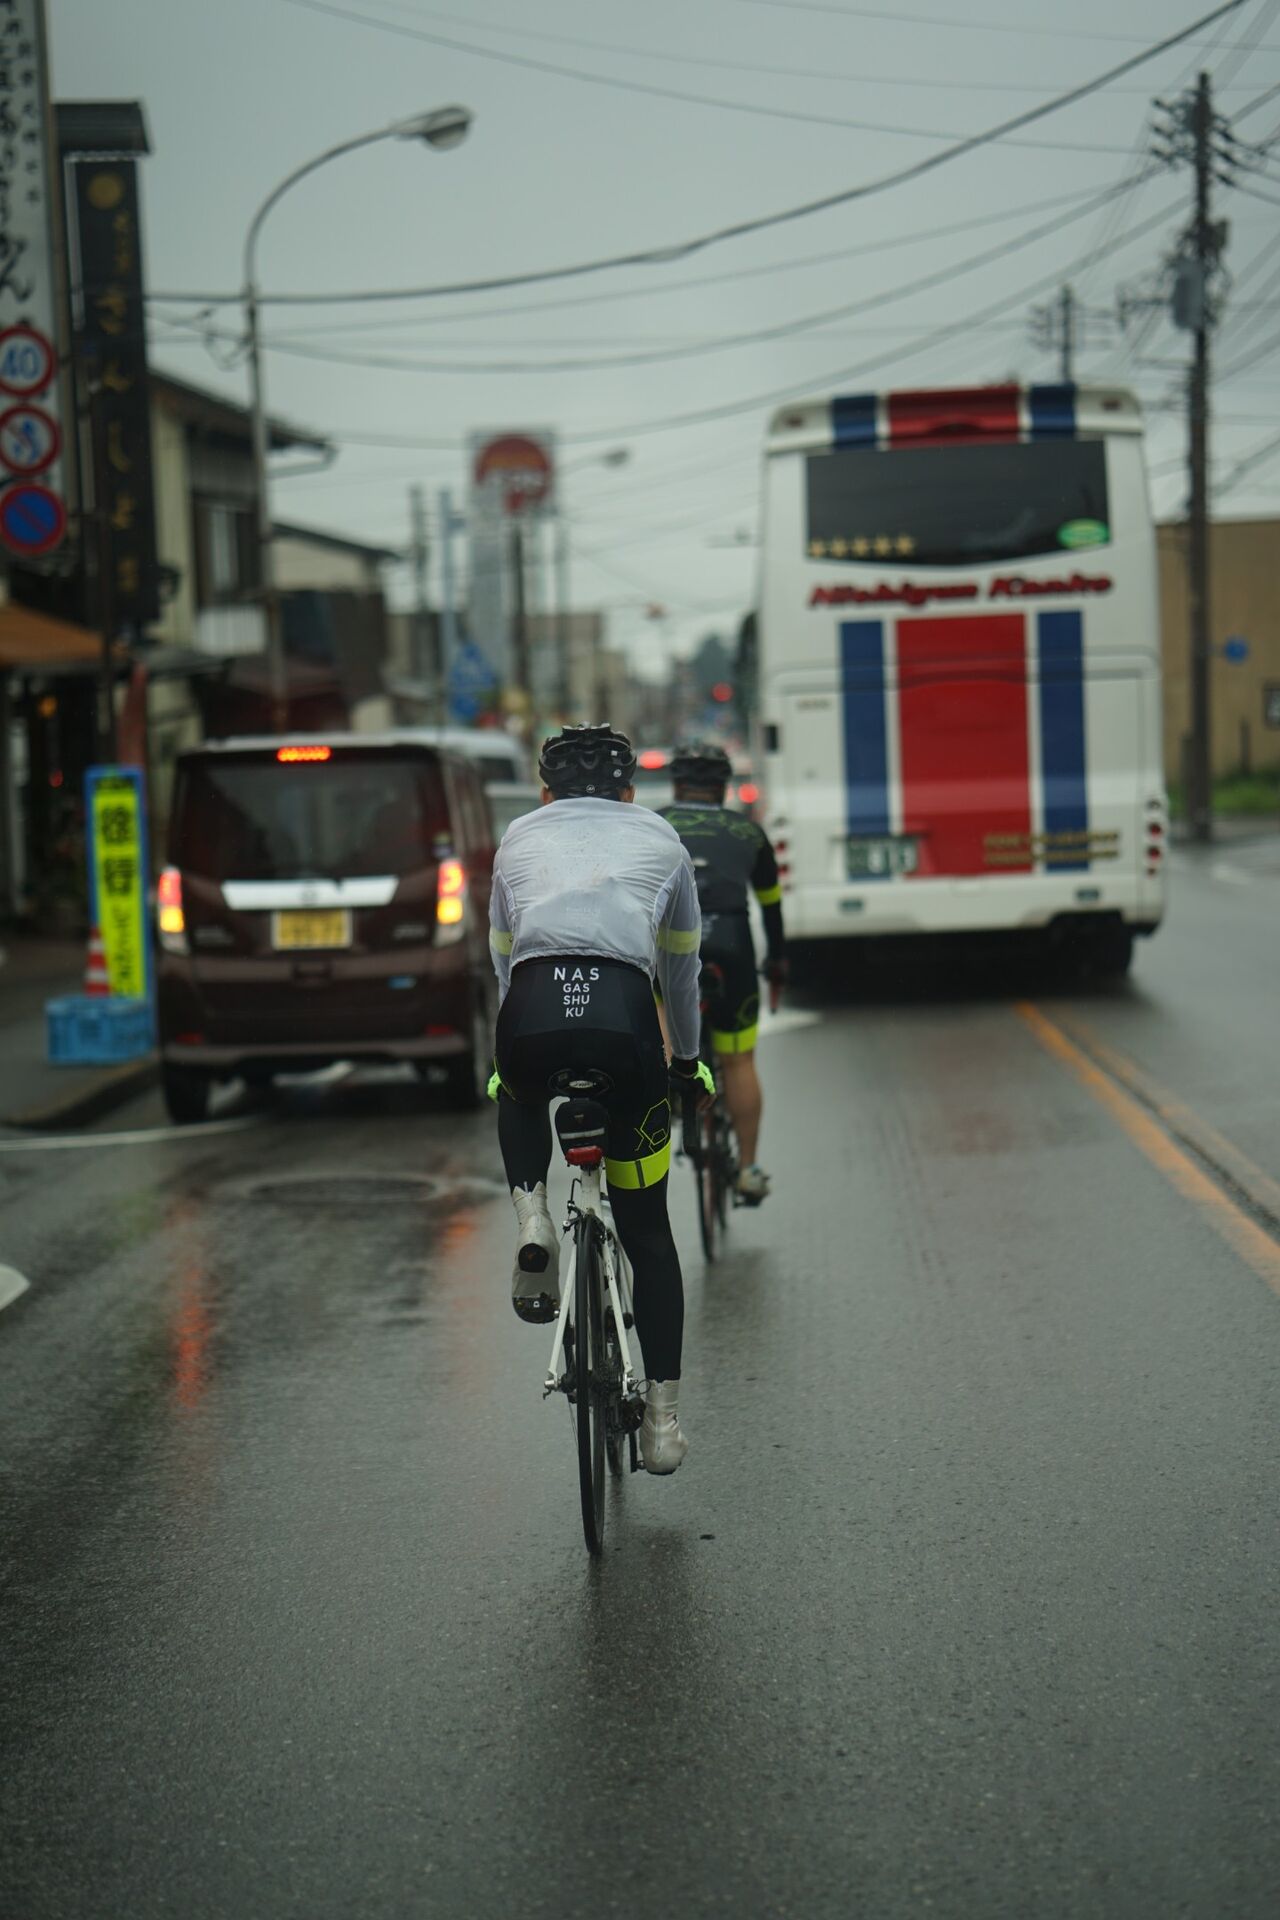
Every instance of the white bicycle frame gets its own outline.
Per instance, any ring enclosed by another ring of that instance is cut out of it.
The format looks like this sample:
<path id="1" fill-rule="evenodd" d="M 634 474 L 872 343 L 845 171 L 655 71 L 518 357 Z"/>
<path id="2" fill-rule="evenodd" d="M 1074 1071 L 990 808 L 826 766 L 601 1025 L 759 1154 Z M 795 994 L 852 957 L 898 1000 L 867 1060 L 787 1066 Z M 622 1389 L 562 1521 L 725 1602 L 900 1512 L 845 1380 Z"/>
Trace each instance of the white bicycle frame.
<path id="1" fill-rule="evenodd" d="M 632 1271 L 616 1235 L 607 1197 L 604 1193 L 600 1168 L 579 1170 L 573 1182 L 562 1234 L 562 1266 L 564 1249 L 574 1250 L 575 1242 L 570 1230 L 578 1216 L 594 1216 L 605 1228 L 601 1240 L 603 1270 L 611 1303 L 622 1362 L 621 1392 L 624 1399 L 639 1395 L 641 1387 L 634 1373 L 627 1335 L 627 1321 L 632 1305 Z M 575 1274 L 561 1275 L 561 1304 L 551 1356 L 543 1390 L 544 1398 L 560 1389 L 565 1331 L 575 1287 Z"/>

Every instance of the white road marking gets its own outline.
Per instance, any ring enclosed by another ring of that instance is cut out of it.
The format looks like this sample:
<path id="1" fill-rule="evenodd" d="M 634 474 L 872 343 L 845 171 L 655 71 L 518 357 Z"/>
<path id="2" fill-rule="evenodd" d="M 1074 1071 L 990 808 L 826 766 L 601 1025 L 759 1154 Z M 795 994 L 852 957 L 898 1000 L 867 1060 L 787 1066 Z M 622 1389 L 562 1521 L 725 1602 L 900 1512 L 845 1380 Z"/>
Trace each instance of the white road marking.
<path id="1" fill-rule="evenodd" d="M 168 1125 L 113 1133 L 89 1133 L 0 1139 L 0 1153 L 26 1153 L 48 1151 L 94 1150 L 106 1146 L 126 1146 L 168 1143 L 195 1143 L 208 1136 L 244 1130 L 262 1124 L 260 1115 L 246 1115 L 184 1127 Z"/>
<path id="2" fill-rule="evenodd" d="M 1255 876 L 1236 867 L 1222 862 L 1215 862 L 1210 869 L 1210 875 L 1213 879 L 1230 884 L 1250 886 L 1254 884 Z"/>
<path id="3" fill-rule="evenodd" d="M 29 1289 L 30 1283 L 17 1269 L 0 1263 L 0 1311 L 11 1304 Z"/>
<path id="4" fill-rule="evenodd" d="M 786 1008 L 772 1014 L 762 1009 L 758 1035 L 760 1040 L 777 1034 L 804 1029 L 819 1024 L 821 1017 L 818 1013 Z"/>

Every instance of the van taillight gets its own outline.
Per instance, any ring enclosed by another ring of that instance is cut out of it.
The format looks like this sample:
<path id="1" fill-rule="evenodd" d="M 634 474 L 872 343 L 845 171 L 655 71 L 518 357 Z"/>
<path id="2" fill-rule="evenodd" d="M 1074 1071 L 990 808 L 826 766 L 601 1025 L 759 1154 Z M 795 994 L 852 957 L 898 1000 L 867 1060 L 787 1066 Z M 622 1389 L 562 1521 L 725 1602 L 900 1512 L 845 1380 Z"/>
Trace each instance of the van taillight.
<path id="1" fill-rule="evenodd" d="M 157 891 L 158 927 L 162 946 L 168 951 L 184 953 L 188 950 L 182 896 L 182 883 L 180 871 L 175 867 L 169 866 L 160 873 Z"/>
<path id="2" fill-rule="evenodd" d="M 466 874 L 462 864 L 457 858 L 449 857 L 441 860 L 438 871 L 436 920 L 441 927 L 461 929 L 465 913 Z"/>

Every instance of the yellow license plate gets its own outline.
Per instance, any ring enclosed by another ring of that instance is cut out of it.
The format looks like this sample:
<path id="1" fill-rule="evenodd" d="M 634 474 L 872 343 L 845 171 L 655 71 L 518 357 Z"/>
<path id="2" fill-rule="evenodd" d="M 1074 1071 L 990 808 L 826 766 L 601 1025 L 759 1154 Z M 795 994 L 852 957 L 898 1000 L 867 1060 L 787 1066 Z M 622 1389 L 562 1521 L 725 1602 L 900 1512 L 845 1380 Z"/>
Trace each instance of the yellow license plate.
<path id="1" fill-rule="evenodd" d="M 331 949 L 350 947 L 352 938 L 352 918 L 349 910 L 332 910 L 280 911 L 273 916 L 273 943 L 276 950 Z"/>

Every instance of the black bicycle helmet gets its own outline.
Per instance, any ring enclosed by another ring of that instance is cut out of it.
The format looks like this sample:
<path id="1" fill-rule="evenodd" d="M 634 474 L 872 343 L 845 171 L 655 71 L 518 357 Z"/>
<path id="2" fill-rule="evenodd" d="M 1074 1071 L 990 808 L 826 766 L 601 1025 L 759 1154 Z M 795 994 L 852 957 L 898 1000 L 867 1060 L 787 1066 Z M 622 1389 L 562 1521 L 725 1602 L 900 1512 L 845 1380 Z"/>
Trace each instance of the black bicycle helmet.
<path id="1" fill-rule="evenodd" d="M 558 735 L 545 740 L 540 751 L 539 772 L 545 785 L 557 799 L 572 797 L 617 797 L 633 784 L 636 770 L 636 757 L 629 738 L 606 725 L 567 727 Z"/>
<path id="2" fill-rule="evenodd" d="M 723 788 L 729 783 L 732 773 L 732 766 L 727 754 L 722 747 L 713 741 L 693 740 L 677 746 L 671 759 L 669 771 L 675 785 L 699 788 Z"/>

